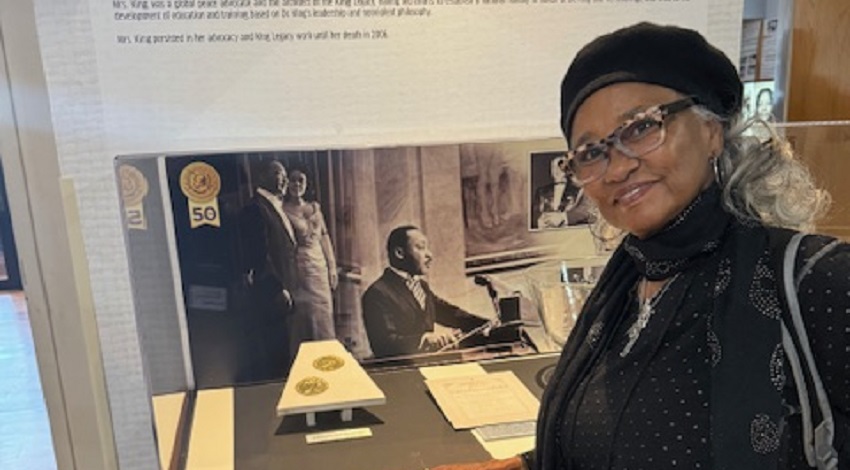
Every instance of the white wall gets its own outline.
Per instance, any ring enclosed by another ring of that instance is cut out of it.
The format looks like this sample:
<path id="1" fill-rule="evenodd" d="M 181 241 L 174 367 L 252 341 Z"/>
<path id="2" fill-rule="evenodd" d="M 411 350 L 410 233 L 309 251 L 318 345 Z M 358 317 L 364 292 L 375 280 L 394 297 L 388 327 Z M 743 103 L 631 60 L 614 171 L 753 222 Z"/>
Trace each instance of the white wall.
<path id="1" fill-rule="evenodd" d="M 1 0 L 0 5 L 0 26 L 4 69 L 0 89 L 0 151 L 6 173 L 8 195 L 41 380 L 49 416 L 57 463 L 60 469 L 107 469 L 117 467 L 109 404 L 107 400 L 93 307 L 90 301 L 86 261 L 73 235 L 79 235 L 79 231 L 68 225 L 65 210 L 74 206 L 65 204 L 61 192 L 59 162 L 54 130 L 31 0 Z"/>

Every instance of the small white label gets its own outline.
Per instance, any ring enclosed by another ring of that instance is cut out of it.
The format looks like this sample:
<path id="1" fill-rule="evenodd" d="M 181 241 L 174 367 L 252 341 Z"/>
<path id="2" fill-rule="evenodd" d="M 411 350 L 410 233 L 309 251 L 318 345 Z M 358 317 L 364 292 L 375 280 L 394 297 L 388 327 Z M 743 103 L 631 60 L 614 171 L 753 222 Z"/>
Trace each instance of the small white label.
<path id="1" fill-rule="evenodd" d="M 536 421 L 525 421 L 521 422 L 507 423 L 484 426 L 477 428 L 482 438 L 486 441 L 535 435 L 536 431 Z"/>
<path id="2" fill-rule="evenodd" d="M 372 432 L 370 428 L 353 428 L 351 429 L 347 429 L 324 432 L 308 434 L 305 436 L 307 444 L 312 444 L 344 440 L 356 439 L 370 437 L 372 436 Z"/>

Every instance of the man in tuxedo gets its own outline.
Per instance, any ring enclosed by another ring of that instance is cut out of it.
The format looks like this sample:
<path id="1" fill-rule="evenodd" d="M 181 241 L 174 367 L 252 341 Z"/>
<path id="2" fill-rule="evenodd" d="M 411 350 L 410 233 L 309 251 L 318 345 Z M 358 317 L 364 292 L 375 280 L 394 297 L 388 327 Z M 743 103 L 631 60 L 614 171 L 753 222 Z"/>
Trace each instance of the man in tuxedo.
<path id="1" fill-rule="evenodd" d="M 282 207 L 282 197 L 288 186 L 287 170 L 280 162 L 273 160 L 260 163 L 254 196 L 241 215 L 240 226 L 244 265 L 243 269 L 251 307 L 243 313 L 246 327 L 242 350 L 245 356 L 240 362 L 240 372 L 246 381 L 258 381 L 281 378 L 286 375 L 299 345 L 304 338 L 305 326 L 294 311 L 293 298 L 297 285 L 296 256 L 296 242 L 291 224 Z"/>
<path id="2" fill-rule="evenodd" d="M 588 200 L 584 196 L 582 190 L 570 182 L 567 175 L 566 157 L 560 156 L 553 159 L 550 163 L 550 172 L 553 182 L 537 188 L 533 202 L 537 204 L 537 213 L 536 228 L 542 229 L 557 228 L 590 223 L 590 206 Z"/>
<path id="3" fill-rule="evenodd" d="M 403 226 L 392 230 L 387 241 L 387 252 L 390 266 L 365 292 L 362 297 L 363 315 L 368 336 L 375 358 L 435 351 L 453 342 L 460 333 L 483 325 L 487 320 L 471 314 L 435 295 L 423 277 L 428 274 L 433 257 L 425 234 L 415 226 Z M 437 323 L 449 328 L 434 328 Z"/>

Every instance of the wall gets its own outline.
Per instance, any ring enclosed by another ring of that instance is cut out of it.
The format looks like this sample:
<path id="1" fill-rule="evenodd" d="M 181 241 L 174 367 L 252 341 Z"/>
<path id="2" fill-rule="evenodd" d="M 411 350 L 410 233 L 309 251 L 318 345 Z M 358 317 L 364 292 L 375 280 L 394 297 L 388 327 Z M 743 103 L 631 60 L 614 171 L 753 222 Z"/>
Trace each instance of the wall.
<path id="1" fill-rule="evenodd" d="M 9 201 L 37 360 L 48 413 L 58 469 L 106 470 L 117 467 L 115 446 L 112 433 L 111 412 L 107 399 L 93 307 L 91 299 L 84 253 L 79 245 L 79 226 L 66 218 L 66 209 L 75 209 L 73 197 L 66 199 L 60 188 L 61 178 L 55 132 L 35 22 L 33 0 L 1 0 L 0 5 L 0 30 L 2 34 L 2 73 L 0 77 L 0 153 L 5 171 Z M 73 185 L 66 185 L 65 190 L 73 190 Z"/>
<path id="2" fill-rule="evenodd" d="M 817 121 L 850 119 L 850 57 L 846 52 L 850 46 L 850 3 L 845 0 L 796 0 L 794 6 L 791 68 L 788 97 L 788 121 Z"/>
<path id="3" fill-rule="evenodd" d="M 850 119 L 850 57 L 846 52 L 850 46 L 850 3 L 845 0 L 795 0 L 794 10 L 788 97 L 788 121 L 830 121 Z M 805 136 L 805 147 L 802 151 L 804 160 L 809 163 L 815 176 L 821 184 L 829 190 L 833 198 L 833 207 L 818 229 L 834 235 L 850 238 L 850 187 L 845 183 L 850 163 L 850 142 L 846 126 L 813 128 Z"/>
<path id="4" fill-rule="evenodd" d="M 786 134 L 797 152 L 809 167 L 819 186 L 828 191 L 834 200 L 829 211 L 818 223 L 817 231 L 850 240 L 850 188 L 846 183 L 847 175 L 850 175 L 850 124 L 842 125 L 818 124 L 787 128 Z"/>

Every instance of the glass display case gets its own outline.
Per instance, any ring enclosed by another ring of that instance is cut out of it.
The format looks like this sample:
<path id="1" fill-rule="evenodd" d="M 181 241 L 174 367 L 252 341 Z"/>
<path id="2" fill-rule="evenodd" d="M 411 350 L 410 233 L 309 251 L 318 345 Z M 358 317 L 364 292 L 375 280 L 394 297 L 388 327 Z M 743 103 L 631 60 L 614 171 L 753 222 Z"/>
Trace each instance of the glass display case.
<path id="1" fill-rule="evenodd" d="M 435 429 L 445 437 L 455 434 L 429 402 L 416 366 L 480 362 L 488 367 L 523 370 L 524 384 L 542 383 L 536 374 L 553 363 L 584 297 L 604 263 L 588 228 L 587 201 L 557 163 L 564 151 L 560 139 L 364 149 L 321 149 L 119 156 L 114 164 L 119 185 L 138 324 L 155 411 L 161 419 L 160 448 L 177 447 L 185 465 L 192 459 L 191 441 L 202 440 L 204 431 L 192 432 L 208 408 L 217 416 L 231 416 L 223 427 L 233 427 L 237 469 L 264 455 L 260 447 L 239 443 L 264 442 L 269 452 L 291 455 L 291 445 L 305 451 L 303 419 L 278 418 L 273 410 L 301 342 L 336 338 L 386 392 L 389 414 L 428 415 L 433 424 L 416 430 L 425 441 Z M 339 429 L 370 422 L 377 441 L 415 427 L 370 408 L 354 412 L 352 425 L 318 414 L 318 429 Z M 561 211 L 565 224 L 538 226 L 540 197 L 570 199 L 569 204 L 554 203 L 548 212 Z M 382 465 L 396 469 L 404 460 L 387 459 Z M 560 279 L 554 291 L 546 284 L 550 275 Z M 419 437 L 405 445 L 420 448 Z M 428 465 L 437 464 L 421 449 Z M 345 459 L 332 452 L 325 459 Z M 412 282 L 419 282 L 420 300 Z"/>

